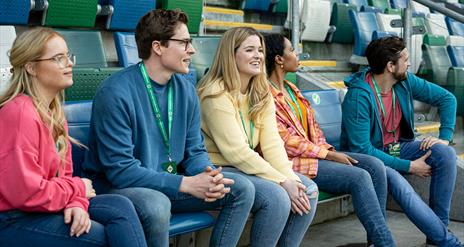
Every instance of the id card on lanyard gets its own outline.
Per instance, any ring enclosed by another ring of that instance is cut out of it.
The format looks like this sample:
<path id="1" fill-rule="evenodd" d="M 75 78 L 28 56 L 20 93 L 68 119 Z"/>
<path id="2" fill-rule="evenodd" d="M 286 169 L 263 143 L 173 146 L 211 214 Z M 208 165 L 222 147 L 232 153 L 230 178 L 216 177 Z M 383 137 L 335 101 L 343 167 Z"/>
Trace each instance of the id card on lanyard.
<path id="1" fill-rule="evenodd" d="M 156 121 L 158 127 L 162 136 L 164 145 L 166 149 L 166 152 L 168 160 L 167 162 L 162 163 L 163 170 L 169 173 L 173 174 L 177 174 L 177 163 L 172 160 L 171 147 L 170 148 L 169 138 L 171 135 L 172 126 L 173 118 L 173 92 L 172 83 L 168 83 L 168 131 L 166 131 L 163 121 L 161 117 L 161 112 L 155 95 L 147 72 L 145 66 L 142 61 L 139 65 L 141 73 L 143 77 L 145 86 L 149 97 L 154 114 Z"/>
<path id="2" fill-rule="evenodd" d="M 382 121 L 382 125 L 386 132 L 394 134 L 393 135 L 394 142 L 387 145 L 386 148 L 389 155 L 396 157 L 400 157 L 400 145 L 397 141 L 396 133 L 396 129 L 394 125 L 394 123 L 396 112 L 396 96 L 394 88 L 390 89 L 392 90 L 392 121 L 393 128 L 392 130 L 388 130 L 386 122 L 387 121 L 387 117 L 384 105 L 382 100 L 382 96 L 379 89 L 377 84 L 373 75 L 372 76 L 372 80 L 376 93 L 377 98 L 384 118 L 384 121 Z"/>

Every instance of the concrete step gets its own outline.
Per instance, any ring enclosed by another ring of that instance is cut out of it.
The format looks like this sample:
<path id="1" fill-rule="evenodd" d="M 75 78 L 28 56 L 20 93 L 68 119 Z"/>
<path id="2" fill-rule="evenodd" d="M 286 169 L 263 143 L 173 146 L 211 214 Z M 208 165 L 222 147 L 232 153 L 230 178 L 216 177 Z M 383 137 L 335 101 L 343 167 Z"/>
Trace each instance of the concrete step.
<path id="1" fill-rule="evenodd" d="M 218 32 L 222 32 L 226 31 L 231 28 L 236 27 L 252 27 L 259 31 L 263 33 L 282 33 L 283 31 L 283 26 L 276 26 L 265 24 L 252 23 L 240 22 L 234 22 L 217 20 L 205 19 L 203 21 L 204 28 L 208 31 Z"/>
<path id="2" fill-rule="evenodd" d="M 234 22 L 244 22 L 244 12 L 241 10 L 225 8 L 206 6 L 204 7 L 203 8 L 203 15 L 205 19 L 221 21 Z"/>

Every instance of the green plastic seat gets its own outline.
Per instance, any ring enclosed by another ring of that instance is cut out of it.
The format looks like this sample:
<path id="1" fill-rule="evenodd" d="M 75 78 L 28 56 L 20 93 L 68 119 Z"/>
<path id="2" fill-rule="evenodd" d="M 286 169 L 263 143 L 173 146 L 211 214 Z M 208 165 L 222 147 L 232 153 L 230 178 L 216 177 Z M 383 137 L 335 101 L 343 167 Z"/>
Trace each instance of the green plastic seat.
<path id="1" fill-rule="evenodd" d="M 96 68 L 107 67 L 107 63 L 105 54 L 101 35 L 99 31 L 86 31 L 64 30 L 55 30 L 63 35 L 67 43 L 70 53 L 76 54 L 76 67 L 89 67 Z"/>
<path id="2" fill-rule="evenodd" d="M 319 191 L 318 201 L 321 202 L 325 200 L 327 200 L 331 198 L 337 197 L 337 195 L 331 194 L 323 191 Z"/>
<path id="3" fill-rule="evenodd" d="M 101 82 L 111 75 L 123 68 L 117 67 L 112 68 L 102 68 L 98 69 L 88 68 L 73 68 L 73 86 L 65 90 L 65 101 L 72 101 L 93 100 L 97 89 Z"/>
<path id="4" fill-rule="evenodd" d="M 446 85 L 447 81 L 447 76 L 449 68 L 452 66 L 451 61 L 448 55 L 446 47 L 446 41 L 444 36 L 425 34 L 422 47 L 424 63 L 424 68 L 421 76 L 426 79 L 430 81 L 439 85 Z"/>
<path id="5" fill-rule="evenodd" d="M 357 9 L 356 5 L 352 4 L 338 3 L 334 3 L 331 17 L 330 24 L 336 26 L 336 30 L 333 35 L 332 42 L 339 43 L 353 43 L 353 28 L 348 14 L 351 9 L 355 11 Z"/>
<path id="6" fill-rule="evenodd" d="M 272 11 L 272 12 L 277 13 L 287 13 L 288 11 L 288 0 L 280 0 L 273 6 Z"/>
<path id="7" fill-rule="evenodd" d="M 197 73 L 197 79 L 199 80 L 203 77 L 207 70 L 211 65 L 215 56 L 217 48 L 219 44 L 220 36 L 203 36 L 199 37 L 192 37 L 192 45 L 196 50 L 196 54 L 192 58 L 192 66 L 196 69 Z"/>
<path id="8" fill-rule="evenodd" d="M 42 21 L 42 25 L 58 27 L 94 27 L 97 13 L 97 6 L 98 0 L 48 0 L 48 8 L 44 12 L 44 16 Z"/>
<path id="9" fill-rule="evenodd" d="M 370 6 L 377 7 L 383 11 L 387 9 L 391 8 L 391 6 L 389 0 L 368 0 L 369 7 Z"/>
<path id="10" fill-rule="evenodd" d="M 457 115 L 459 116 L 463 116 L 464 112 L 464 68 L 462 67 L 451 67 L 448 72 L 446 85 L 442 86 L 449 91 L 454 94 L 457 100 Z"/>
<path id="11" fill-rule="evenodd" d="M 387 14 L 400 15 L 402 14 L 402 10 L 401 9 L 387 8 L 386 8 L 384 13 Z"/>
<path id="12" fill-rule="evenodd" d="M 188 16 L 189 20 L 188 27 L 189 32 L 192 33 L 197 33 L 199 32 L 199 28 L 202 16 L 203 6 L 203 1 L 181 0 L 162 0 L 162 8 L 165 9 L 174 9 L 178 8 L 185 12 Z"/>

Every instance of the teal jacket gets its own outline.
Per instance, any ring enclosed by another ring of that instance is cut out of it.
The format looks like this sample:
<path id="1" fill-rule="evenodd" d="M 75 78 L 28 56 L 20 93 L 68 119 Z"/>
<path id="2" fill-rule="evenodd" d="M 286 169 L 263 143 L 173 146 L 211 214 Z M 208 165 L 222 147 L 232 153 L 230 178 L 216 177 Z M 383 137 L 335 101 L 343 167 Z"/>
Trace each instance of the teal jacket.
<path id="1" fill-rule="evenodd" d="M 385 165 L 400 171 L 409 172 L 410 161 L 391 156 L 383 151 L 383 137 L 380 117 L 374 93 L 365 79 L 369 68 L 353 74 L 345 79 L 345 84 L 348 88 L 342 107 L 342 120 L 341 149 L 347 151 L 362 153 L 376 157 L 383 161 Z M 417 100 L 438 107 L 438 111 L 441 117 L 440 120 L 439 139 L 451 141 L 454 130 L 456 117 L 456 98 L 451 93 L 437 85 L 420 78 L 408 72 L 406 80 L 395 83 L 394 88 L 403 114 L 400 126 L 401 130 L 400 142 L 414 140 L 414 111 L 413 100 Z"/>

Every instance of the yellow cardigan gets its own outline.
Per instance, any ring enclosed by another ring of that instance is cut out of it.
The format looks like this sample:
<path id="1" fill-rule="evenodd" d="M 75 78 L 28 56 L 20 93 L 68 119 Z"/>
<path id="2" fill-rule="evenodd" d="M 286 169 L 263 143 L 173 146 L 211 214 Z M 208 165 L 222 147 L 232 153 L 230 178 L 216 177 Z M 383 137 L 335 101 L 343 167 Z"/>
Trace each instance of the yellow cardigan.
<path id="1" fill-rule="evenodd" d="M 279 135 L 276 122 L 275 109 L 274 101 L 270 100 L 259 124 L 255 124 L 254 131 L 254 136 L 252 146 L 255 150 L 259 145 L 262 155 L 249 147 L 247 133 L 250 135 L 250 129 L 248 114 L 248 96 L 240 94 L 238 103 L 242 112 L 246 129 L 246 134 L 243 127 L 239 113 L 238 106 L 234 105 L 233 97 L 228 93 L 224 93 L 217 97 L 209 97 L 204 99 L 200 96 L 202 119 L 201 127 L 205 138 L 205 144 L 211 161 L 216 165 L 233 166 L 247 174 L 254 175 L 279 183 L 288 179 L 300 181 L 299 177 L 292 171 L 292 162 L 288 159 L 283 142 Z M 214 88 L 206 90 L 203 94 L 210 94 Z M 215 90 L 220 90 L 217 86 Z"/>

